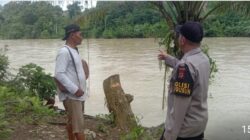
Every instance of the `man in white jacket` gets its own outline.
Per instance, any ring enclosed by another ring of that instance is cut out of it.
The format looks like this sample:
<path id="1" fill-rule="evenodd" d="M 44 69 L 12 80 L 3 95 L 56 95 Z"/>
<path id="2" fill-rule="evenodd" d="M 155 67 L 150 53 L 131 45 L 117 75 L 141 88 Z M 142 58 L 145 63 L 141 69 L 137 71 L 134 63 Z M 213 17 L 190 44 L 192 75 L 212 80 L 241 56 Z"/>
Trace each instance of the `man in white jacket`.
<path id="1" fill-rule="evenodd" d="M 72 24 L 65 27 L 65 36 L 62 40 L 66 40 L 66 44 L 59 50 L 56 58 L 55 77 L 57 81 L 64 89 L 64 91 L 58 86 L 59 100 L 63 102 L 68 118 L 66 129 L 67 129 L 69 140 L 85 140 L 84 136 L 83 119 L 83 109 L 82 102 L 86 101 L 87 96 L 86 91 L 86 78 L 81 59 L 78 50 L 77 46 L 81 44 L 83 38 L 81 34 L 80 27 L 74 24 Z"/>

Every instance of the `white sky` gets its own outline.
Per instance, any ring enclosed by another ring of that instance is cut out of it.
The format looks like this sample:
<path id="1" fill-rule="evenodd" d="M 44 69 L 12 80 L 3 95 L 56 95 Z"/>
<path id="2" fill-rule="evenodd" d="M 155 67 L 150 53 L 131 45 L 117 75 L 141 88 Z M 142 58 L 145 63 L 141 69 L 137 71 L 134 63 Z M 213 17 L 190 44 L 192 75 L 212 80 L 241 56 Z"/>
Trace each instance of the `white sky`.
<path id="1" fill-rule="evenodd" d="M 0 5 L 3 5 L 11 1 L 12 0 L 0 0 Z M 94 8 L 96 5 L 97 0 L 92 0 Z M 43 0 L 41 0 L 41 1 L 42 1 Z"/>
<path id="2" fill-rule="evenodd" d="M 0 0 L 0 5 L 3 5 L 10 1 L 11 0 Z"/>

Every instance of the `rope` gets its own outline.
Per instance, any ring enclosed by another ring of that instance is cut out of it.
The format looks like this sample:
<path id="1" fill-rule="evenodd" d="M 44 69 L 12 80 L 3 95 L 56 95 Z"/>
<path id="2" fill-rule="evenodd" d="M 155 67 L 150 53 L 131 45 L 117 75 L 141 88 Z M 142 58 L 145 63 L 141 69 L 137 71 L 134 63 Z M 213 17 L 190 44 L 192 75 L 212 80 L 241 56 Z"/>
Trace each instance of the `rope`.
<path id="1" fill-rule="evenodd" d="M 89 46 L 89 40 L 87 37 L 87 55 L 88 55 L 87 59 L 89 71 L 88 84 L 87 90 L 90 96 L 90 57 L 89 53 L 90 55 Z"/>

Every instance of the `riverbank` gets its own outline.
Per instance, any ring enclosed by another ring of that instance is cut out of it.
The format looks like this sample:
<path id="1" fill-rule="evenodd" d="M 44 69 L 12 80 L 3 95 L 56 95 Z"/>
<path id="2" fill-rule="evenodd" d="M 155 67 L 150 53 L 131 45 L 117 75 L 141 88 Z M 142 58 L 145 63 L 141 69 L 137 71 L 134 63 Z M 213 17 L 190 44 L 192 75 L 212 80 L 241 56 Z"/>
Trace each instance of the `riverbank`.
<path id="1" fill-rule="evenodd" d="M 26 90 L 19 92 L 8 86 L 0 86 L 0 140 L 63 140 L 67 140 L 67 133 L 65 129 L 66 123 L 66 114 L 64 110 L 61 110 L 56 107 L 52 107 L 47 101 L 42 100 L 37 96 L 32 94 Z M 159 129 L 145 128 L 139 124 L 128 131 L 123 130 L 116 126 L 115 120 L 113 115 L 105 114 L 100 114 L 95 116 L 84 115 L 84 125 L 85 127 L 84 132 L 86 136 L 86 140 L 146 140 L 144 139 L 151 140 L 157 139 L 163 130 L 160 126 Z"/>
<path id="2" fill-rule="evenodd" d="M 44 122 L 37 124 L 35 122 L 30 124 L 22 122 L 23 123 L 17 122 L 15 122 L 9 126 L 12 131 L 10 135 L 9 140 L 49 140 L 53 139 L 54 140 L 67 140 L 67 133 L 65 127 L 65 113 L 58 115 L 54 117 L 50 118 L 45 122 Z M 84 131 L 87 140 L 128 140 L 134 136 L 131 136 L 136 134 L 136 132 L 128 133 L 126 133 L 121 130 L 112 124 L 109 120 L 102 118 L 99 116 L 95 117 L 87 115 L 84 115 L 85 130 Z M 162 126 L 158 126 L 160 127 L 145 128 L 141 129 L 143 132 L 138 139 L 139 140 L 155 140 L 159 139 L 160 136 L 162 131 Z"/>

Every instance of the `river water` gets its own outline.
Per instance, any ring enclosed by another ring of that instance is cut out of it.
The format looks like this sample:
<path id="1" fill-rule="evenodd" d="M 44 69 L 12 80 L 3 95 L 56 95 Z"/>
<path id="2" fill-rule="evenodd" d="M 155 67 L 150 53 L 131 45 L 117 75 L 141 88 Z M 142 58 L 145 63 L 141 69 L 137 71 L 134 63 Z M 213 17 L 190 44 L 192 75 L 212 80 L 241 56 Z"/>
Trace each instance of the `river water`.
<path id="1" fill-rule="evenodd" d="M 87 60 L 89 53 L 90 76 L 90 96 L 86 104 L 86 114 L 93 115 L 108 113 L 105 103 L 103 87 L 103 80 L 114 74 L 119 74 L 122 86 L 125 93 L 133 94 L 134 100 L 131 104 L 133 112 L 140 118 L 143 126 L 156 126 L 164 122 L 166 114 L 166 109 L 161 109 L 163 83 L 163 71 L 159 71 L 159 65 L 157 57 L 159 47 L 158 42 L 154 39 L 90 39 L 87 46 L 87 40 L 84 40 L 83 44 L 79 47 L 81 56 Z M 250 58 L 250 38 L 205 38 L 203 43 L 209 45 L 211 56 L 216 60 L 219 70 L 209 88 L 209 97 L 208 101 L 209 107 L 209 119 L 207 128 L 205 134 L 205 138 L 211 140 L 250 140 L 250 127 L 248 132 L 247 126 L 250 126 L 250 66 L 249 62 Z M 0 48 L 4 48 L 4 46 L 8 46 L 6 52 L 10 62 L 10 70 L 14 73 L 21 66 L 32 62 L 41 66 L 49 73 L 54 74 L 56 51 L 65 43 L 60 40 L 0 40 Z M 61 103 L 57 102 L 58 107 L 62 107 Z M 246 128 L 244 133 L 243 125 Z"/>

